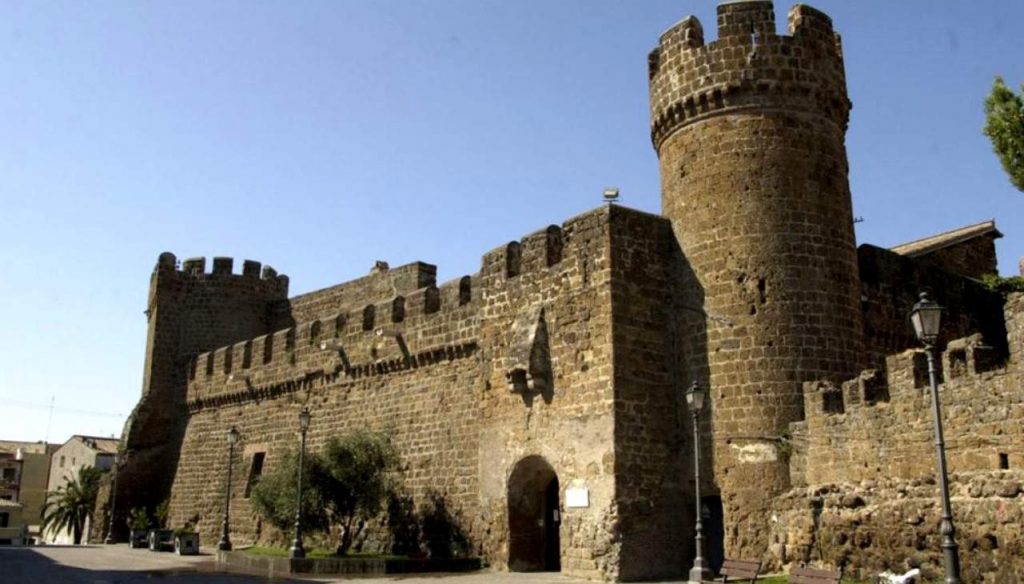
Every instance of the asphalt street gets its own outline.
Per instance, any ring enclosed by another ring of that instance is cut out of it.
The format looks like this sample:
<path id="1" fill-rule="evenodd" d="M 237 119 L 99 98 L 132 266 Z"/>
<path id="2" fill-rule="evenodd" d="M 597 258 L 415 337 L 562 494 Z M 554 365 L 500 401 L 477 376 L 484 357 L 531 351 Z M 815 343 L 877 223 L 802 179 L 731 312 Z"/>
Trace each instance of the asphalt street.
<path id="1" fill-rule="evenodd" d="M 156 553 L 143 549 L 131 549 L 123 545 L 10 547 L 0 545 L 0 584 L 153 584 L 154 579 L 164 584 L 204 584 L 208 583 L 249 584 L 273 582 L 286 584 L 342 582 L 336 579 L 310 578 L 268 580 L 264 578 L 232 574 L 216 573 L 213 555 L 179 556 L 172 553 Z M 515 574 L 484 571 L 470 574 L 431 574 L 419 576 L 392 576 L 377 578 L 358 578 L 360 584 L 390 583 L 411 584 L 437 584 L 442 581 L 451 581 L 455 584 L 574 584 L 581 582 L 552 573 Z"/>

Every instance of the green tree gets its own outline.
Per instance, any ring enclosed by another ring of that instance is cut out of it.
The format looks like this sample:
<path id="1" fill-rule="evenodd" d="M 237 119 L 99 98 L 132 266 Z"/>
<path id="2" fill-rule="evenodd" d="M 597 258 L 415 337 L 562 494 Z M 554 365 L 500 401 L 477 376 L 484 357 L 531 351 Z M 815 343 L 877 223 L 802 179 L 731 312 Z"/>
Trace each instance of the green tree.
<path id="1" fill-rule="evenodd" d="M 43 511 L 42 531 L 60 532 L 71 529 L 74 544 L 80 544 L 87 520 L 91 521 L 101 481 L 104 471 L 95 467 L 80 467 L 75 477 L 56 490 L 47 493 Z"/>
<path id="2" fill-rule="evenodd" d="M 1024 192 L 1024 97 L 1024 86 L 1022 86 L 1022 95 L 1016 94 L 1006 86 L 1002 78 L 996 77 L 990 96 L 985 99 L 984 107 L 986 116 L 985 135 L 989 137 L 1004 169 L 1010 177 L 1010 181 L 1018 189 Z"/>
<path id="3" fill-rule="evenodd" d="M 348 551 L 368 520 L 380 513 L 393 488 L 391 471 L 397 467 L 399 460 L 396 450 L 386 435 L 365 430 L 358 430 L 339 437 L 331 437 L 314 468 L 314 480 L 330 513 L 331 521 L 339 527 L 339 542 L 336 553 L 342 555 Z"/>
<path id="4" fill-rule="evenodd" d="M 287 536 L 293 532 L 296 511 L 298 458 L 296 451 L 286 451 L 274 471 L 262 477 L 252 492 L 251 501 L 255 510 L 268 522 Z M 319 466 L 318 456 L 307 453 L 304 468 L 303 481 L 302 524 L 304 532 L 325 531 L 329 524 L 325 507 L 320 490 L 313 477 L 314 473 L 311 469 Z"/>

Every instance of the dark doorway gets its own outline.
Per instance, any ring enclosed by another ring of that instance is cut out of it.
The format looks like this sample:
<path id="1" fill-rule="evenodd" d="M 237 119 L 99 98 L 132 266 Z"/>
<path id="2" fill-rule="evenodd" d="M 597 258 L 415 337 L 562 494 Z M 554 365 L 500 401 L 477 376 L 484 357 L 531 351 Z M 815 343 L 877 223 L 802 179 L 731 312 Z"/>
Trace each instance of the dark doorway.
<path id="1" fill-rule="evenodd" d="M 720 497 L 716 496 L 702 497 L 702 523 L 706 539 L 706 550 L 708 562 L 714 573 L 718 574 L 724 561 L 724 526 L 722 502 Z"/>
<path id="2" fill-rule="evenodd" d="M 509 542 L 509 569 L 513 571 L 560 571 L 560 527 L 559 482 L 553 468 L 540 456 L 530 456 L 518 462 L 513 469 L 508 484 Z"/>

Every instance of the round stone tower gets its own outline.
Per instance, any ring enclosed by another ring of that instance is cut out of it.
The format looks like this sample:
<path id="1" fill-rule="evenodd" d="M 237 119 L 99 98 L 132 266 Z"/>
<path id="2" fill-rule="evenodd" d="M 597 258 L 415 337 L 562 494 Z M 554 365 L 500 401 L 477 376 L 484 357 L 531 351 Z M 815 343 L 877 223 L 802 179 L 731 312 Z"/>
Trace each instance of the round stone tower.
<path id="1" fill-rule="evenodd" d="M 786 439 L 787 424 L 803 419 L 802 381 L 851 378 L 862 364 L 862 333 L 855 242 L 844 137 L 850 110 L 839 38 L 826 14 L 799 4 L 789 12 L 788 35 L 777 35 L 771 1 L 745 1 L 718 6 L 718 40 L 705 44 L 700 21 L 690 16 L 664 33 L 649 59 L 652 140 L 659 157 L 664 215 L 671 220 L 682 254 L 678 318 L 687 368 L 694 380 L 710 385 L 714 480 L 723 496 L 727 556 L 760 558 L 767 551 L 771 498 L 790 486 Z"/>

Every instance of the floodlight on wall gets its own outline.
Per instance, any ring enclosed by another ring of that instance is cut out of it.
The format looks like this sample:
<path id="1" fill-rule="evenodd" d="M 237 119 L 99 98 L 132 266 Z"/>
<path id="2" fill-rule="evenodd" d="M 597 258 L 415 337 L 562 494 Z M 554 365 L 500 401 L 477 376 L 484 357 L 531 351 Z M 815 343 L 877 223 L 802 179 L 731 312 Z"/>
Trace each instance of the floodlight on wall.
<path id="1" fill-rule="evenodd" d="M 341 362 L 341 364 L 338 370 L 343 372 L 347 375 L 351 369 L 351 365 L 349 362 L 343 346 L 341 342 L 335 339 L 330 340 L 320 340 L 319 347 L 321 351 L 332 351 L 336 353 Z"/>
<path id="2" fill-rule="evenodd" d="M 401 332 L 395 329 L 387 328 L 377 328 L 373 333 L 378 337 L 383 337 L 394 338 L 398 345 L 405 359 L 411 359 L 411 354 L 405 342 Z"/>
<path id="3" fill-rule="evenodd" d="M 620 190 L 616 187 L 610 187 L 603 190 L 603 197 L 606 203 L 611 203 L 617 201 L 620 195 Z"/>

